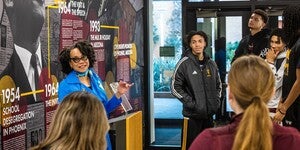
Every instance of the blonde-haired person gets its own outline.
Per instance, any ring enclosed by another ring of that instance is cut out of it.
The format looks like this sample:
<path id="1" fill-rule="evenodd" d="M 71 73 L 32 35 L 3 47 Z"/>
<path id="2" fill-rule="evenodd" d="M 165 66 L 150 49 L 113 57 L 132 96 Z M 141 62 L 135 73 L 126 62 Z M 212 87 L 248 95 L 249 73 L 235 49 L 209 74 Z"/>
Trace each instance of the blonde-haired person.
<path id="1" fill-rule="evenodd" d="M 268 64 L 261 58 L 258 56 L 251 55 L 247 56 L 241 56 L 233 63 L 230 71 L 228 77 L 229 102 L 233 110 L 237 114 L 233 118 L 230 124 L 222 127 L 207 129 L 197 136 L 190 148 L 190 150 L 199 150 L 203 149 L 208 150 L 208 149 L 217 150 L 221 149 L 226 150 L 275 150 L 288 149 L 290 150 L 299 149 L 300 135 L 296 129 L 289 127 L 283 127 L 275 123 L 273 123 L 269 115 L 269 112 L 266 104 L 274 94 L 274 76 Z"/>
<path id="2" fill-rule="evenodd" d="M 35 147 L 32 148 L 32 150 L 64 150 L 68 149 L 77 150 L 105 150 L 107 146 L 106 145 L 106 139 L 105 137 L 109 129 L 109 126 L 105 110 L 101 102 L 93 95 L 87 92 L 82 91 L 80 92 L 75 92 L 68 95 L 64 99 L 58 107 L 52 120 L 48 134 L 44 141 Z"/>

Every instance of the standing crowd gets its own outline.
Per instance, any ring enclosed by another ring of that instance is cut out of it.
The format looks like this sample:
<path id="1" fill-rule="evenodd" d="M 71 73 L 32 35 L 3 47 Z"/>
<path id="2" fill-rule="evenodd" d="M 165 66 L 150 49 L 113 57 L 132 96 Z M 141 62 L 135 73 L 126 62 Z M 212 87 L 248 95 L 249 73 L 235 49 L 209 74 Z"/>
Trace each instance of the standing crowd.
<path id="1" fill-rule="evenodd" d="M 219 127 L 213 128 L 212 118 L 220 105 L 221 90 L 218 66 L 209 57 L 205 52 L 208 43 L 207 36 L 203 31 L 190 31 L 186 40 L 188 48 L 181 59 L 177 64 L 172 79 L 171 86 L 172 94 L 182 102 L 183 106 L 183 116 L 188 118 L 186 148 L 192 150 L 222 149 L 227 150 L 254 149 L 268 150 L 277 149 L 297 149 L 300 142 L 300 35 L 300 6 L 288 6 L 283 12 L 282 17 L 282 29 L 278 28 L 270 30 L 267 26 L 269 18 L 266 12 L 260 9 L 253 10 L 248 22 L 248 26 L 250 34 L 242 38 L 235 52 L 228 76 L 228 101 L 234 113 L 229 124 Z"/>
<path id="2" fill-rule="evenodd" d="M 235 114 L 229 124 L 214 128 L 213 117 L 219 109 L 222 89 L 222 83 L 217 65 L 205 51 L 208 41 L 208 37 L 204 31 L 190 31 L 186 40 L 188 48 L 176 66 L 171 83 L 171 93 L 183 103 L 183 116 L 189 118 L 187 130 L 187 146 L 190 150 L 211 149 L 231 149 L 235 150 L 246 149 L 260 150 L 283 149 L 298 149 L 300 141 L 300 21 L 300 6 L 290 6 L 283 11 L 283 29 L 275 29 L 271 31 L 266 28 L 268 17 L 266 13 L 259 9 L 253 11 L 248 23 L 250 33 L 241 40 L 233 59 L 231 68 L 228 75 L 228 101 Z M 121 105 L 121 96 L 129 90 L 132 85 L 120 80 L 116 94 L 108 100 L 100 78 L 93 69 L 95 61 L 95 53 L 91 44 L 85 41 L 79 41 L 72 46 L 64 49 L 60 53 L 61 70 L 67 75 L 60 83 L 58 92 L 59 104 L 50 127 L 50 131 L 44 141 L 31 149 L 38 150 L 67 149 L 90 149 L 111 150 L 112 148 L 108 134 L 109 126 L 107 119 L 108 114 Z"/>

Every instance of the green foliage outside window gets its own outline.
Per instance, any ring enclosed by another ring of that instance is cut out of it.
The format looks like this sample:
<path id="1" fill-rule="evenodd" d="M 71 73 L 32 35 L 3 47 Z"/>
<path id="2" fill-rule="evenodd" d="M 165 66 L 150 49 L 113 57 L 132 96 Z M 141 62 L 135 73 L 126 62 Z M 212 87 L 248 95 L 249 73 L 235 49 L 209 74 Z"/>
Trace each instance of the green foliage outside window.
<path id="1" fill-rule="evenodd" d="M 168 32 L 166 33 L 166 37 L 162 40 L 164 40 L 164 45 L 159 45 L 160 38 L 159 31 L 158 32 L 159 25 L 154 24 L 153 27 L 153 39 L 154 45 L 165 46 L 174 46 L 175 48 L 175 57 L 159 57 L 153 58 L 153 62 L 154 86 L 154 92 L 170 92 L 170 88 L 171 78 L 170 74 L 165 74 L 166 70 L 169 73 L 175 69 L 175 65 L 176 65 L 181 56 L 182 50 L 182 25 L 181 20 L 182 22 L 181 7 L 181 1 L 173 1 L 173 6 L 172 13 L 171 17 L 167 19 Z"/>
<path id="2" fill-rule="evenodd" d="M 230 60 L 230 63 L 234 55 L 235 51 L 238 46 L 239 42 L 237 41 L 233 42 L 234 43 L 231 42 L 227 43 L 226 46 L 226 60 Z"/>

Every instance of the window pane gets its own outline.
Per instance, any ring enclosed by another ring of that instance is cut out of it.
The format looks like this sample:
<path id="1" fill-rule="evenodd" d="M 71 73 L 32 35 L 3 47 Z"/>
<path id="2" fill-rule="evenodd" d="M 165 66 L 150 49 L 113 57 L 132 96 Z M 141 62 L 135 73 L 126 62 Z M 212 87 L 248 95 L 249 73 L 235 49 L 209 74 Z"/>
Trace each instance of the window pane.
<path id="1" fill-rule="evenodd" d="M 165 1 L 153 1 L 153 29 L 153 58 L 154 92 L 154 117 L 155 125 L 154 138 L 153 145 L 171 145 L 177 147 L 179 147 L 181 143 L 181 121 L 183 117 L 182 114 L 182 106 L 181 102 L 170 94 L 170 85 L 171 77 L 174 71 L 175 67 L 181 56 L 182 50 L 182 25 L 181 2 L 180 0 L 174 0 L 172 1 L 169 0 Z M 169 48 L 175 51 L 175 56 L 165 51 L 165 53 L 160 53 L 160 49 Z"/>
<path id="2" fill-rule="evenodd" d="M 239 43 L 239 42 L 242 38 L 242 17 L 240 16 L 236 16 L 232 17 L 226 17 L 226 67 L 227 73 L 230 69 L 231 63 L 231 61 L 234 55 L 234 53 Z M 226 110 L 230 112 L 231 111 L 233 111 L 228 103 L 226 103 Z M 228 94 L 227 94 L 227 98 L 225 99 L 228 99 Z M 227 93 L 229 92 L 225 92 Z"/>
<path id="3" fill-rule="evenodd" d="M 153 53 L 154 73 L 153 71 L 154 77 L 154 92 L 170 92 L 170 83 L 172 74 L 176 64 L 180 58 L 182 50 L 181 30 L 182 26 L 181 19 L 181 1 L 153 1 L 153 38 L 154 48 Z M 175 57 L 166 57 L 160 55 L 160 47 L 164 47 L 166 46 L 170 46 L 175 48 Z"/>

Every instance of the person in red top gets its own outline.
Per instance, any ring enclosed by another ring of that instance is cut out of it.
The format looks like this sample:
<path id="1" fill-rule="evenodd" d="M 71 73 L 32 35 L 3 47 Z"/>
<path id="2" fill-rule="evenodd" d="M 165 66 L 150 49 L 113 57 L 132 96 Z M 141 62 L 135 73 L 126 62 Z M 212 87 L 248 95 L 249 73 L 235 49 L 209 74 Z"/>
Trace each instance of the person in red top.
<path id="1" fill-rule="evenodd" d="M 299 149 L 300 137 L 300 133 L 294 128 L 281 126 L 271 120 L 268 109 L 266 104 L 270 99 L 274 93 L 275 80 L 271 69 L 267 63 L 263 59 L 258 56 L 252 55 L 240 56 L 232 65 L 231 69 L 228 76 L 228 80 L 229 102 L 236 115 L 228 125 L 216 128 L 205 129 L 202 133 L 199 134 L 192 144 L 189 150 L 233 150 L 249 149 L 258 150 L 278 150 L 285 149 L 294 150 Z"/>

